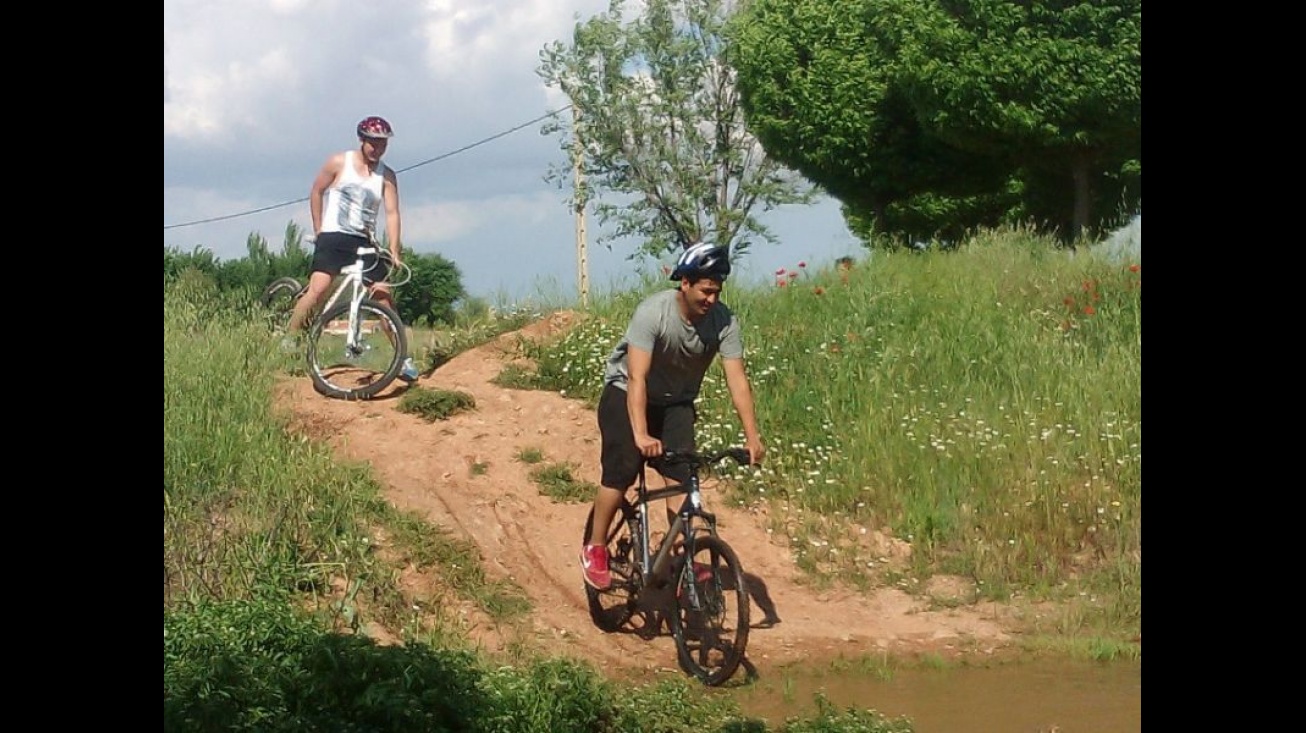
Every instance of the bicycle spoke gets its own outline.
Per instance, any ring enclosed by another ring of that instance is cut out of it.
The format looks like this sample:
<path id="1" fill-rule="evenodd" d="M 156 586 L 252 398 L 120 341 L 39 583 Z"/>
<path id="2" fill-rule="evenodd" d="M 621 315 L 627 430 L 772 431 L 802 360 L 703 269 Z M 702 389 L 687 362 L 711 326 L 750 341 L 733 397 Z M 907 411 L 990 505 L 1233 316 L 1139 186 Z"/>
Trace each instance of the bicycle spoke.
<path id="1" fill-rule="evenodd" d="M 351 325 L 348 303 L 342 303 L 333 308 L 316 323 L 310 337 L 309 360 L 310 371 L 319 390 L 329 395 L 347 398 L 366 398 L 374 395 L 396 378 L 406 350 L 401 325 L 390 309 L 372 301 L 364 301 L 360 306 L 357 321 Z"/>
<path id="2" fill-rule="evenodd" d="M 704 538 L 697 541 L 693 557 L 681 566 L 675 615 L 672 619 L 681 667 L 708 685 L 719 685 L 731 677 L 742 659 L 747 642 L 749 603 L 741 569 L 737 557 L 731 548 L 718 538 Z"/>

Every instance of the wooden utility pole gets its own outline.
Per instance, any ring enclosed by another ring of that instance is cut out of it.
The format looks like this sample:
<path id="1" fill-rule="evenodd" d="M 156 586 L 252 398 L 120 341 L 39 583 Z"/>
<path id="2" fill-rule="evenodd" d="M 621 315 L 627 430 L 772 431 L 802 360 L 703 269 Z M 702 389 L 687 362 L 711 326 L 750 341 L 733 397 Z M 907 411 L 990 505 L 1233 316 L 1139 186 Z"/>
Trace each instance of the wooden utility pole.
<path id="1" fill-rule="evenodd" d="M 580 134 L 580 109 L 573 103 L 573 168 L 577 269 L 579 296 L 582 308 L 588 308 L 589 286 L 587 252 L 587 239 L 585 213 L 585 198 L 583 194 L 584 177 L 584 149 Z"/>

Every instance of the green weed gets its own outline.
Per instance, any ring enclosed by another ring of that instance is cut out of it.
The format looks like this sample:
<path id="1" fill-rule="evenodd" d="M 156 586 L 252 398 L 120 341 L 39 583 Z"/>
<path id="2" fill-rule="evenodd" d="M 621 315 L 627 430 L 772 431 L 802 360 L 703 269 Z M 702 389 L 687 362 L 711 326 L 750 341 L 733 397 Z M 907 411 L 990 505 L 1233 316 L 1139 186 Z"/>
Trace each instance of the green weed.
<path id="1" fill-rule="evenodd" d="M 521 462 L 530 465 L 541 463 L 545 458 L 544 454 L 540 449 L 532 447 L 524 447 L 516 454 L 516 459 Z"/>
<path id="2" fill-rule="evenodd" d="M 475 400 L 473 396 L 464 392 L 413 386 L 406 391 L 401 398 L 397 407 L 399 411 L 416 415 L 429 422 L 446 419 L 456 414 L 475 409 Z"/>
<path id="3" fill-rule="evenodd" d="M 572 472 L 574 466 L 563 464 L 550 464 L 537 467 L 530 472 L 530 479 L 539 486 L 541 493 L 559 502 L 572 503 L 580 503 L 592 501 L 598 489 L 597 485 L 576 479 Z"/>

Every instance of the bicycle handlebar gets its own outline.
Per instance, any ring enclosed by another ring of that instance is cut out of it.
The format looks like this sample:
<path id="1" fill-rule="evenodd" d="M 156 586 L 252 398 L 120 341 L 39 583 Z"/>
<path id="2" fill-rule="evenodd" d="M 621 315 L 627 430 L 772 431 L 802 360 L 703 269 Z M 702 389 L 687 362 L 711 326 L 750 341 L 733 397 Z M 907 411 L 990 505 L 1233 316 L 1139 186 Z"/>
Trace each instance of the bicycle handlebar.
<path id="1" fill-rule="evenodd" d="M 367 255 L 375 254 L 378 259 L 371 267 L 366 268 L 361 272 L 367 272 L 375 268 L 377 263 L 384 259 L 387 263 L 389 270 L 386 277 L 382 282 L 392 287 L 396 287 L 408 283 L 412 277 L 411 267 L 407 263 L 399 262 L 399 268 L 404 272 L 401 278 L 395 278 L 395 266 L 389 251 L 381 247 L 379 242 L 373 237 L 369 236 L 370 244 L 364 245 L 357 248 L 357 255 L 360 259 Z M 309 245 L 315 245 L 316 235 L 309 235 L 304 237 L 302 241 Z"/>
<path id="2" fill-rule="evenodd" d="M 667 451 L 661 456 L 645 460 L 646 462 L 659 461 L 666 465 L 674 465 L 679 464 L 688 465 L 697 469 L 714 464 L 728 457 L 745 466 L 751 464 L 751 457 L 747 448 L 737 447 L 731 447 L 717 452 L 703 453 L 694 451 L 686 452 Z"/>
<path id="3" fill-rule="evenodd" d="M 372 262 L 371 266 L 363 268 L 360 272 L 365 273 L 372 271 L 383 261 L 387 264 L 387 275 L 377 283 L 383 283 L 392 287 L 397 287 L 408 283 L 412 277 L 411 267 L 406 262 L 400 262 L 397 267 L 389 251 L 381 248 L 374 244 L 357 247 L 357 256 L 360 260 L 369 255 L 375 255 L 376 259 Z M 395 277 L 397 271 L 402 273 L 399 277 Z"/>

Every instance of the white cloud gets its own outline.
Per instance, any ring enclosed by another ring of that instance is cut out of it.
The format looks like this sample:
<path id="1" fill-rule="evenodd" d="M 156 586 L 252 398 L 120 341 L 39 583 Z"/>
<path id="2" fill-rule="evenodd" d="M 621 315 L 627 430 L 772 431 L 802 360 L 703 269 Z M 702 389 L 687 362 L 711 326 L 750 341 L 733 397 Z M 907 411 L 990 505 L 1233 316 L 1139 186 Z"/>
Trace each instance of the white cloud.
<path id="1" fill-rule="evenodd" d="M 256 129 L 266 121 L 255 104 L 230 104 L 231 100 L 258 101 L 273 89 L 295 89 L 299 83 L 299 74 L 288 49 L 275 47 L 248 62 L 234 61 L 220 72 L 199 72 L 187 79 L 169 78 L 165 75 L 165 93 L 169 94 L 172 102 L 164 105 L 164 134 L 187 138 L 225 136 L 244 130 Z"/>
<path id="2" fill-rule="evenodd" d="M 313 5 L 321 6 L 326 4 L 319 1 L 311 0 L 271 0 L 269 4 L 272 11 L 281 15 L 292 15 L 297 14 Z"/>
<path id="3" fill-rule="evenodd" d="M 434 203 L 422 203 L 412 207 L 403 207 L 404 230 L 413 229 L 423 233 L 422 240 L 439 245 L 468 238 L 484 241 L 496 237 L 496 229 L 509 219 L 519 224 L 540 224 L 555 215 L 560 207 L 558 200 L 546 191 L 529 195 L 494 196 L 482 199 L 441 201 Z"/>

